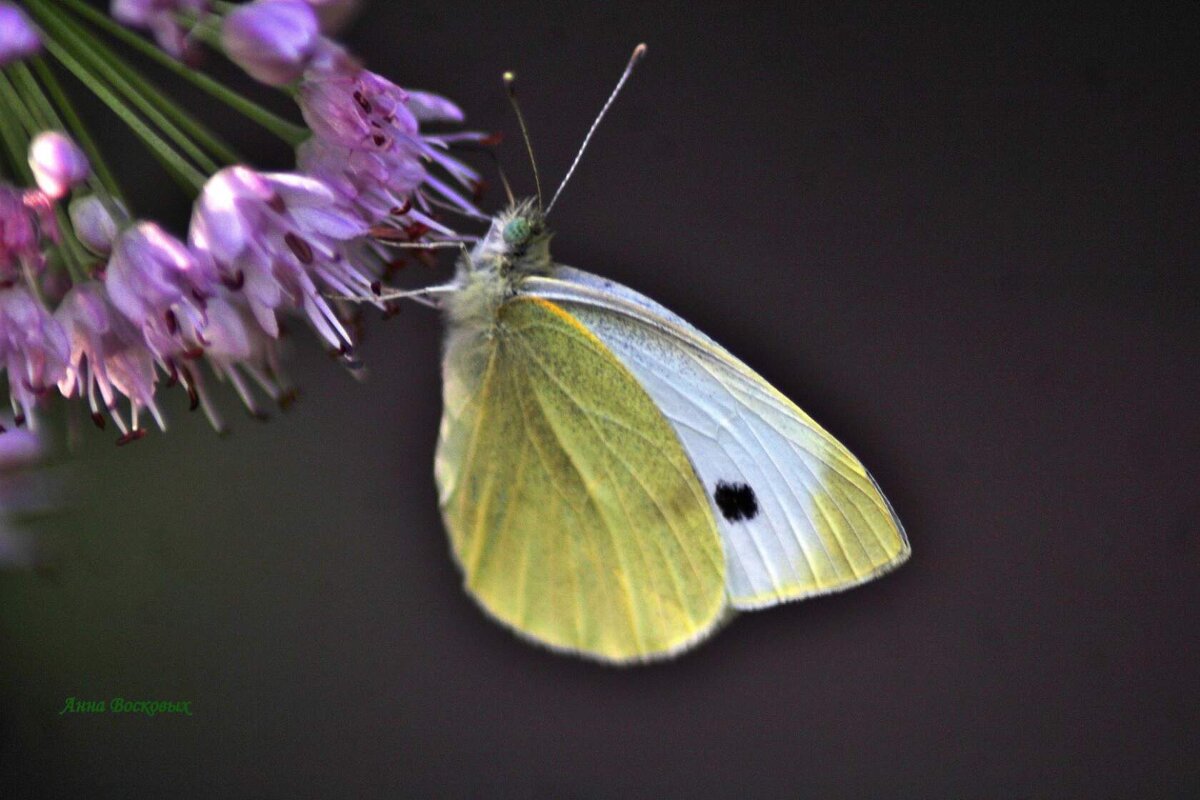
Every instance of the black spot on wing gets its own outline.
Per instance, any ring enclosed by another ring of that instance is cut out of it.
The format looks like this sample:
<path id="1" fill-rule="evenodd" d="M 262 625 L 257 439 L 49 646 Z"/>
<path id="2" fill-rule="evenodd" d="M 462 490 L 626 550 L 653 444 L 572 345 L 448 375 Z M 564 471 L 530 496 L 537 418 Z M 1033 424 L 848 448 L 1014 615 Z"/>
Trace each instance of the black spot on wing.
<path id="1" fill-rule="evenodd" d="M 730 483 L 719 481 L 713 496 L 716 503 L 726 520 L 733 522 L 752 519 L 756 517 L 759 511 L 756 495 L 749 485 L 742 483 Z"/>

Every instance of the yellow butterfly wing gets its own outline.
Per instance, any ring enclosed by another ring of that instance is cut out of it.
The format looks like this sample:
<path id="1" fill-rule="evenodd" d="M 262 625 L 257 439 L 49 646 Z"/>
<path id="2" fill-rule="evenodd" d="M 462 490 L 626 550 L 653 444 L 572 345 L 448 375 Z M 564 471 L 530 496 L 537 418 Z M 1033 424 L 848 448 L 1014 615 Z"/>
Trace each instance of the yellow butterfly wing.
<path id="1" fill-rule="evenodd" d="M 644 660 L 676 653 L 703 638 L 717 623 L 725 606 L 725 564 L 722 542 L 707 497 L 675 433 L 638 382 L 604 344 L 559 306 L 543 299 L 519 297 L 501 305 L 494 331 L 451 330 L 444 361 L 445 401 L 436 465 L 442 513 L 469 592 L 497 619 L 546 646 L 614 662 Z"/>
<path id="2" fill-rule="evenodd" d="M 857 458 L 798 407 L 726 350 L 664 307 L 620 284 L 568 267 L 558 266 L 554 277 L 526 279 L 522 289 L 530 295 L 558 304 L 601 340 L 632 373 L 672 425 L 713 503 L 727 558 L 727 589 L 731 608 L 755 609 L 857 586 L 894 569 L 909 557 L 910 547 L 902 525 L 876 483 Z"/>

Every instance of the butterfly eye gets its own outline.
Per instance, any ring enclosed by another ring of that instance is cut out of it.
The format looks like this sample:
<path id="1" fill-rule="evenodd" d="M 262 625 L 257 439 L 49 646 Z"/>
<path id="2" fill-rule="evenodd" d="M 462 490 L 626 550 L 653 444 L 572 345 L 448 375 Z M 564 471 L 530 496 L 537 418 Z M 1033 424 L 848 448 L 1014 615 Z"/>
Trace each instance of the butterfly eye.
<path id="1" fill-rule="evenodd" d="M 502 235 L 505 242 L 512 245 L 518 245 L 523 243 L 530 237 L 532 230 L 530 223 L 524 218 L 519 217 L 513 219 L 504 226 Z"/>

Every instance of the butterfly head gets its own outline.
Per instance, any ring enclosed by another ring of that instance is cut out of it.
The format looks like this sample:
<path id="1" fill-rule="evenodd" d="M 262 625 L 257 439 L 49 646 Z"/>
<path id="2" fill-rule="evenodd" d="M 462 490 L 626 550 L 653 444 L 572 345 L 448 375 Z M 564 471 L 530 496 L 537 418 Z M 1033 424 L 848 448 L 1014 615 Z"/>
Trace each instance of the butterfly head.
<path id="1" fill-rule="evenodd" d="M 495 217 L 488 232 L 471 256 L 475 269 L 485 269 L 506 275 L 548 274 L 552 265 L 549 250 L 551 234 L 546 225 L 544 214 L 532 200 L 516 203 Z"/>

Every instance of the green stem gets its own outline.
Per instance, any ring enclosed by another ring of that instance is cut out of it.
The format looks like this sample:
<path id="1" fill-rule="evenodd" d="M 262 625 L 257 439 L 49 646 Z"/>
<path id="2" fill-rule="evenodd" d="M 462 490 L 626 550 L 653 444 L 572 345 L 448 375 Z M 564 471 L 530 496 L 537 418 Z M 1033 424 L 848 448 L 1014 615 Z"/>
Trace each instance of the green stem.
<path id="1" fill-rule="evenodd" d="M 118 69 L 126 80 L 137 83 L 138 89 L 144 97 L 202 147 L 221 163 L 215 166 L 236 164 L 246 160 L 219 136 L 158 88 L 139 74 L 133 67 L 106 49 L 112 56 L 112 66 Z"/>
<path id="2" fill-rule="evenodd" d="M 88 156 L 92 167 L 94 176 L 107 193 L 127 206 L 125 199 L 115 178 L 102 154 L 88 130 L 78 115 L 73 104 L 44 58 L 39 57 L 33 60 L 34 69 L 53 102 L 58 108 L 75 140 L 83 149 Z"/>
<path id="3" fill-rule="evenodd" d="M 159 89 L 156 85 L 149 81 L 110 47 L 99 41 L 77 23 L 63 16 L 61 20 L 72 28 L 77 37 L 85 37 L 94 48 L 97 56 L 105 61 L 110 69 L 115 70 L 125 84 L 136 87 L 136 98 L 140 98 L 148 107 L 169 120 L 194 141 L 226 165 L 243 161 L 239 154 L 210 129 L 185 110 L 182 106 Z M 197 161 L 206 171 L 213 172 L 217 166 L 211 162 L 207 164 Z"/>
<path id="4" fill-rule="evenodd" d="M 21 95 L 26 105 L 42 129 L 50 129 L 65 130 L 27 66 L 21 62 L 17 62 L 9 66 L 8 71 L 12 83 Z"/>
<path id="5" fill-rule="evenodd" d="M 136 84 L 137 76 L 131 81 L 127 74 L 123 74 L 118 57 L 104 45 L 88 36 L 77 24 L 61 14 L 51 13 L 40 1 L 35 4 L 41 6 L 44 14 L 43 22 L 54 28 L 55 37 L 62 45 L 71 47 L 74 56 L 89 64 L 93 72 L 104 79 L 169 139 L 205 173 L 210 174 L 217 171 L 218 165 L 152 103 Z"/>
<path id="6" fill-rule="evenodd" d="M 53 38 L 45 37 L 43 44 L 52 55 L 103 102 L 129 127 L 139 136 L 155 156 L 188 193 L 198 193 L 205 181 L 205 177 L 181 156 L 142 120 L 108 87 L 99 81 L 68 51 Z M 41 3 L 28 2 L 29 9 L 44 9 Z"/>
<path id="7" fill-rule="evenodd" d="M 35 95 L 40 94 L 35 83 L 32 88 L 26 83 L 26 75 L 19 70 L 20 64 L 13 64 L 5 71 L 11 87 L 21 99 L 25 110 L 36 124 L 36 132 L 55 129 L 54 119 L 46 113 L 46 108 L 40 103 Z"/>
<path id="8" fill-rule="evenodd" d="M 171 71 L 220 101 L 230 106 L 293 147 L 305 140 L 311 134 L 306 127 L 295 124 L 241 95 L 208 76 L 181 63 L 140 36 L 126 29 L 81 0 L 56 0 L 59 4 L 66 7 L 145 56 Z"/>
<path id="9" fill-rule="evenodd" d="M 20 131 L 24 139 L 21 146 L 26 149 L 30 139 L 41 129 L 38 121 L 25 106 L 14 86 L 10 81 L 6 71 L 0 71 L 0 95 L 4 100 L 8 110 L 8 115 L 14 131 Z M 20 160 L 28 170 L 27 151 L 20 154 Z M 26 171 L 24 176 L 32 179 L 32 171 Z"/>
<path id="10" fill-rule="evenodd" d="M 22 182 L 28 185 L 33 185 L 34 177 L 27 158 L 30 133 L 35 127 L 15 90 L 4 73 L 0 71 L 0 105 L 5 110 L 0 116 L 0 127 L 11 159 Z"/>

